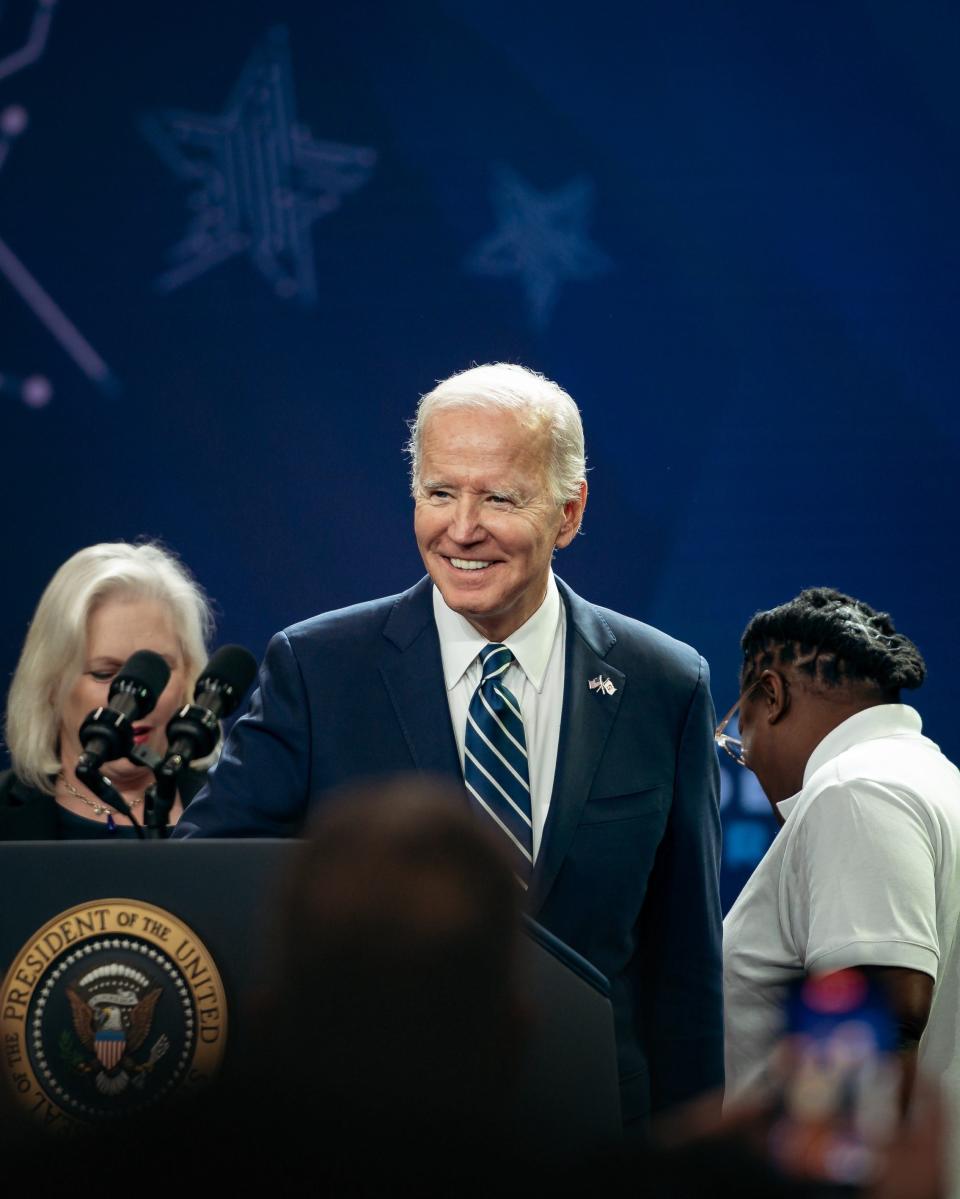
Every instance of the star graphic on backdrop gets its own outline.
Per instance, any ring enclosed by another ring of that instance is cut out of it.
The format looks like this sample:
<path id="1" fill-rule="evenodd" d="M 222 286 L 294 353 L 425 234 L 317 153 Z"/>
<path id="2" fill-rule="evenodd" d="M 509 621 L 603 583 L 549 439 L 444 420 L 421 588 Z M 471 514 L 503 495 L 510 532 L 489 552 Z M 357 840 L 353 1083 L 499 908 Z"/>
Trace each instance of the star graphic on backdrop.
<path id="1" fill-rule="evenodd" d="M 144 121 L 144 132 L 174 174 L 197 185 L 188 202 L 195 213 L 182 239 L 171 250 L 172 265 L 156 280 L 159 291 L 170 292 L 237 254 L 245 254 L 282 298 L 297 296 L 306 305 L 317 299 L 311 228 L 315 221 L 337 210 L 343 198 L 367 183 L 377 161 L 374 149 L 315 140 L 306 126 L 298 124 L 286 27 L 272 29 L 247 62 L 220 115 L 206 115 L 170 109 Z"/>
<path id="2" fill-rule="evenodd" d="M 506 167 L 497 169 L 491 195 L 499 227 L 478 245 L 467 259 L 467 269 L 474 274 L 490 277 L 518 276 L 525 290 L 528 310 L 533 324 L 541 330 L 547 325 L 563 282 L 591 278 L 612 270 L 612 260 L 588 238 L 587 227 L 592 208 L 594 188 L 589 179 L 574 179 L 556 191 L 539 193 L 515 172 Z"/>

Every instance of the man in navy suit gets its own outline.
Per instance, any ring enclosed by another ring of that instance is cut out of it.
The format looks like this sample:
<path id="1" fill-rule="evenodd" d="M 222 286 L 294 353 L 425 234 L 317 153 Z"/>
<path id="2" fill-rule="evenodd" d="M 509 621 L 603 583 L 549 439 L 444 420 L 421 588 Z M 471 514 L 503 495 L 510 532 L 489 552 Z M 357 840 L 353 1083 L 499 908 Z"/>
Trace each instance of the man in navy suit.
<path id="1" fill-rule="evenodd" d="M 552 574 L 551 558 L 577 536 L 587 497 L 583 434 L 578 407 L 558 385 L 522 367 L 499 364 L 470 369 L 443 382 L 421 400 L 409 443 L 416 538 L 429 576 L 402 594 L 315 617 L 277 634 L 268 648 L 248 713 L 235 725 L 209 783 L 181 819 L 177 835 L 235 836 L 297 835 L 312 803 L 331 787 L 361 776 L 408 770 L 456 776 L 466 783 L 465 800 L 504 834 L 534 917 L 604 972 L 612 984 L 625 1126 L 641 1126 L 647 1116 L 719 1085 L 722 1080 L 718 780 L 707 664 L 694 650 L 641 623 L 584 601 Z"/>

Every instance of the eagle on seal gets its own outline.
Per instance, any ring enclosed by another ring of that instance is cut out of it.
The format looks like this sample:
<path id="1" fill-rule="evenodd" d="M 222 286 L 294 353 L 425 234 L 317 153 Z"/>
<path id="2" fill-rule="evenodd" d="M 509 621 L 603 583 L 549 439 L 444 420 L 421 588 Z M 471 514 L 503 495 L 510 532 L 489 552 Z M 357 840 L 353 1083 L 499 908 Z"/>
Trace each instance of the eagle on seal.
<path id="1" fill-rule="evenodd" d="M 98 1089 L 104 1094 L 117 1094 L 125 1089 L 129 1080 L 128 1069 L 140 1070 L 130 1056 L 140 1048 L 148 1036 L 153 1021 L 154 1011 L 163 989 L 157 987 L 146 993 L 140 1001 L 129 1007 L 115 1003 L 103 1002 L 93 1005 L 85 1001 L 72 986 L 67 986 L 66 992 L 71 1008 L 74 1029 L 83 1047 L 93 1053 L 102 1066 L 94 1081 Z"/>

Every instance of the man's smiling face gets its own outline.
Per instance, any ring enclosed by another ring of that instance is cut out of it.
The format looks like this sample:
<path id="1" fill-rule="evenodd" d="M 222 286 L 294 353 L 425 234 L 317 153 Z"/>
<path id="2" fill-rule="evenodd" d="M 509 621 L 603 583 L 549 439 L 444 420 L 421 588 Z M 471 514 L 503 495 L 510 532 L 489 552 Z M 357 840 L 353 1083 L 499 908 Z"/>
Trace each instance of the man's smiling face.
<path id="1" fill-rule="evenodd" d="M 585 483 L 578 499 L 559 506 L 552 497 L 548 472 L 549 441 L 547 431 L 524 424 L 514 412 L 495 408 L 461 407 L 436 410 L 426 421 L 420 449 L 420 475 L 415 508 L 415 533 L 424 564 L 448 606 L 467 618 L 489 641 L 501 641 L 521 626 L 537 610 L 545 595 L 553 548 L 567 546 L 579 528 L 586 497 Z"/>

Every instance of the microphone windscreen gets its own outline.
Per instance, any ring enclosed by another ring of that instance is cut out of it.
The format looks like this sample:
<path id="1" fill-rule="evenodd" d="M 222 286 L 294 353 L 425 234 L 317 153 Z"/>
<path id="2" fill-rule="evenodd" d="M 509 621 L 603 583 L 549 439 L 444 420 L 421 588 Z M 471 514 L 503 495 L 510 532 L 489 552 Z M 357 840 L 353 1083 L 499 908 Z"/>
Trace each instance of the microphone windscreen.
<path id="1" fill-rule="evenodd" d="M 197 700 L 206 691 L 213 689 L 222 693 L 228 688 L 229 702 L 227 694 L 223 694 L 221 700 L 222 705 L 221 716 L 229 715 L 240 702 L 256 676 L 257 662 L 254 656 L 244 647 L 237 645 L 228 645 L 220 648 L 212 655 L 197 682 L 195 693 Z"/>
<path id="2" fill-rule="evenodd" d="M 135 652 L 124 664 L 112 681 L 109 692 L 111 699 L 120 691 L 129 691 L 132 685 L 138 690 L 142 689 L 148 693 L 150 702 L 141 713 L 148 711 L 154 706 L 167 685 L 170 677 L 170 668 L 165 660 L 157 653 L 147 650 L 141 650 Z"/>

